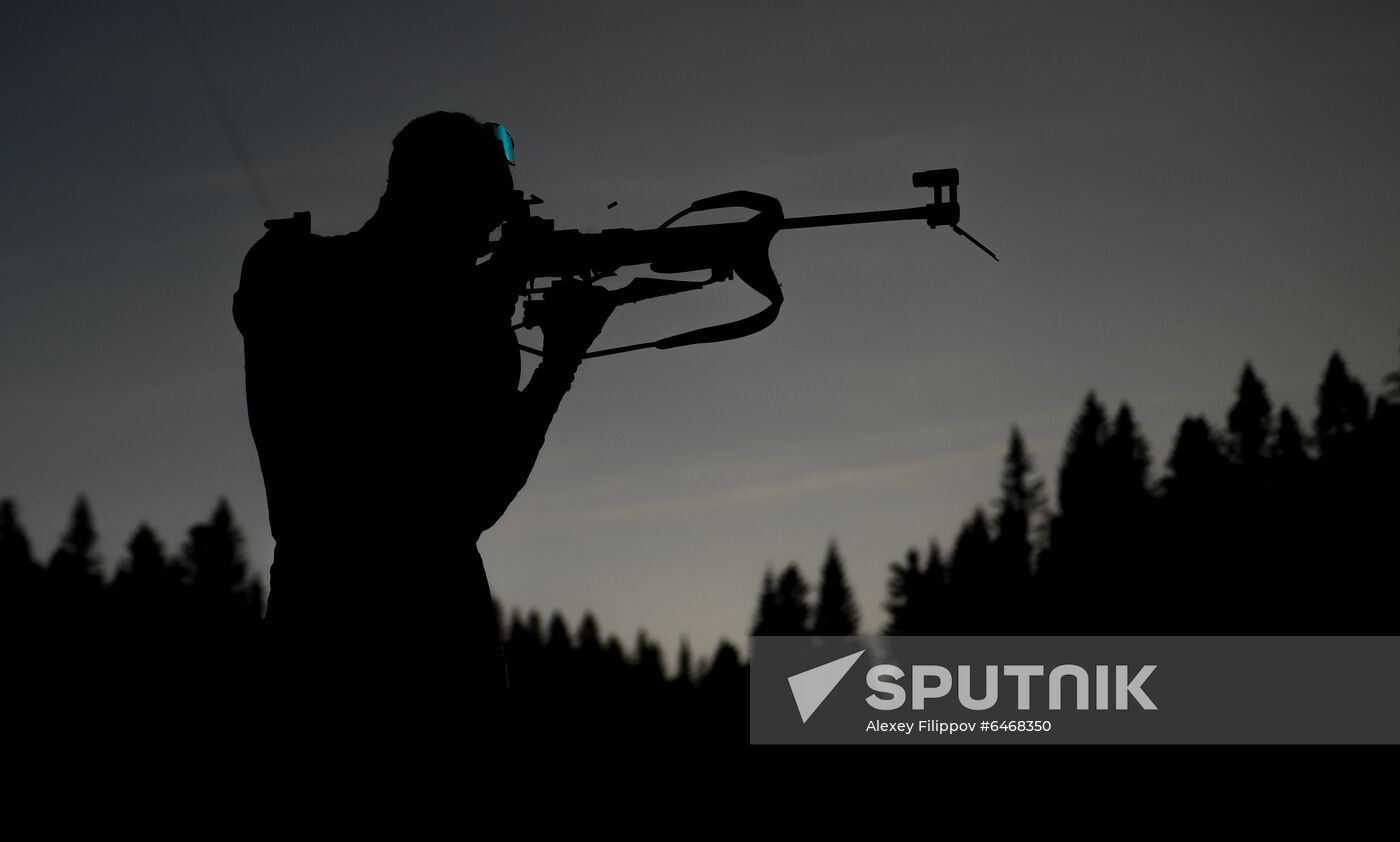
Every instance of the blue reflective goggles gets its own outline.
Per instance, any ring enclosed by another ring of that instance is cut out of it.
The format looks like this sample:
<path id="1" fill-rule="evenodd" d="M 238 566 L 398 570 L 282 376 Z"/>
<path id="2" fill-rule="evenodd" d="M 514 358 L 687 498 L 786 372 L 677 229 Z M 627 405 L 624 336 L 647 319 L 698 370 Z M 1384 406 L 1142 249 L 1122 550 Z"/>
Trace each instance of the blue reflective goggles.
<path id="1" fill-rule="evenodd" d="M 504 126 L 498 123 L 489 122 L 482 124 L 484 128 L 491 132 L 492 136 L 501 144 L 505 158 L 510 166 L 516 166 L 513 141 L 509 133 Z"/>

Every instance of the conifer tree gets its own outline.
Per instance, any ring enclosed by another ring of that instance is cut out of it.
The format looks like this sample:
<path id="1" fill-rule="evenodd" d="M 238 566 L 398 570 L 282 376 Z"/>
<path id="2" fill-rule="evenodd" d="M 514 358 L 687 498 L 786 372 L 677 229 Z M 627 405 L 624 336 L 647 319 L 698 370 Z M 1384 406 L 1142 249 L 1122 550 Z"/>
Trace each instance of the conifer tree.
<path id="1" fill-rule="evenodd" d="M 1317 413 L 1314 423 L 1314 434 L 1322 460 L 1333 460 L 1353 456 L 1360 451 L 1361 435 L 1366 428 L 1369 412 L 1369 399 L 1364 386 L 1351 376 L 1340 354 L 1334 352 L 1329 361 L 1317 395 Z"/>
<path id="2" fill-rule="evenodd" d="M 993 563 L 991 555 L 992 541 L 985 512 L 978 506 L 970 519 L 963 524 L 955 542 L 950 564 L 950 583 L 958 591 L 960 600 L 965 595 L 986 591 L 992 583 L 991 572 Z"/>
<path id="3" fill-rule="evenodd" d="M 17 504 L 12 498 L 0 499 L 0 576 L 10 577 L 15 571 L 32 567 L 35 563 L 29 539 L 26 532 L 19 521 Z"/>
<path id="4" fill-rule="evenodd" d="M 1045 503 L 1042 483 L 1033 476 L 1033 463 L 1018 428 L 1013 426 L 1007 452 L 1004 458 L 999 497 L 997 502 L 994 579 L 1010 589 L 1021 589 L 1030 577 L 1033 553 L 1032 538 L 1033 522 L 1042 515 Z"/>
<path id="5" fill-rule="evenodd" d="M 41 588 L 43 569 L 35 561 L 28 536 L 19 520 L 18 507 L 13 499 L 0 500 L 0 625 L 15 628 L 28 627 L 40 609 L 35 599 Z"/>
<path id="6" fill-rule="evenodd" d="M 1129 405 L 1125 403 L 1120 406 L 1114 421 L 1112 430 L 1105 440 L 1103 449 L 1104 467 L 1103 481 L 1106 502 L 1115 512 L 1136 504 L 1148 494 L 1148 472 L 1150 465 L 1150 456 L 1147 443 L 1142 435 Z"/>
<path id="7" fill-rule="evenodd" d="M 182 560 L 189 570 L 193 597 L 201 622 L 220 631 L 231 631 L 235 626 L 257 620 L 262 614 L 261 590 L 249 575 L 248 564 L 243 552 L 243 538 L 226 499 L 220 498 L 207 522 L 192 526 L 182 550 Z"/>
<path id="8" fill-rule="evenodd" d="M 1227 425 L 1230 437 L 1232 455 L 1238 463 L 1248 466 L 1256 465 L 1267 455 L 1266 449 L 1273 426 L 1272 407 L 1265 386 L 1256 375 L 1251 365 L 1247 363 L 1244 368 L 1237 389 L 1236 402 L 1229 411 Z"/>
<path id="9" fill-rule="evenodd" d="M 1286 404 L 1280 409 L 1277 429 L 1273 438 L 1270 453 L 1270 458 L 1281 465 L 1296 465 L 1306 462 L 1308 458 L 1306 440 L 1296 416 Z"/>
<path id="10" fill-rule="evenodd" d="M 687 688 L 694 685 L 694 669 L 692 652 L 688 639 L 683 636 L 680 642 L 678 653 L 678 663 L 675 683 Z"/>
<path id="11" fill-rule="evenodd" d="M 903 562 L 893 562 L 889 565 L 890 577 L 887 587 L 888 598 L 884 605 L 889 618 L 884 631 L 885 635 L 931 635 L 947 619 L 941 615 L 945 609 L 944 602 L 945 572 L 940 549 L 936 541 L 931 541 L 926 564 L 921 564 L 917 549 L 910 547 Z"/>
<path id="12" fill-rule="evenodd" d="M 848 584 L 835 539 L 829 544 L 821 575 L 817 608 L 812 630 L 815 635 L 846 636 L 856 634 L 859 622 L 859 613 L 854 596 Z"/>
<path id="13" fill-rule="evenodd" d="M 758 636 L 802 635 L 810 633 L 809 621 L 812 610 L 808 600 L 809 588 L 796 564 L 792 563 L 775 579 L 771 569 L 766 570 L 752 634 Z"/>
<path id="14" fill-rule="evenodd" d="M 99 587 L 101 583 L 100 561 L 95 553 L 97 538 L 90 509 L 85 497 L 80 496 L 72 512 L 69 525 L 50 561 L 48 570 L 50 578 L 60 593 L 59 598 L 64 599 L 63 593 Z"/>
<path id="15" fill-rule="evenodd" d="M 1062 516 L 1069 517 L 1082 513 L 1092 515 L 1103 494 L 1103 477 L 1104 445 L 1108 436 L 1106 412 L 1094 393 L 1089 392 L 1069 435 L 1064 458 L 1060 467 L 1058 487 L 1059 509 Z"/>
<path id="16" fill-rule="evenodd" d="M 184 572 L 166 556 L 164 547 L 152 528 L 147 523 L 141 523 L 127 544 L 127 555 L 118 565 L 114 585 L 119 588 L 131 589 L 162 598 L 173 599 L 175 593 L 182 583 Z"/>

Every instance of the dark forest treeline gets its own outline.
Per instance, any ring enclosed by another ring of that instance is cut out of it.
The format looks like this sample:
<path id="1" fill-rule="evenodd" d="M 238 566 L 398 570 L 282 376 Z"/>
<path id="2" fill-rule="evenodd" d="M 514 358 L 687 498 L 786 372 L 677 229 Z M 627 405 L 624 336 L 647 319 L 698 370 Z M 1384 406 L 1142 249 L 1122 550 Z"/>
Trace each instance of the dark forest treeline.
<path id="1" fill-rule="evenodd" d="M 1336 354 L 1328 361 L 1307 428 L 1287 406 L 1275 410 L 1264 384 L 1248 364 L 1240 377 L 1234 403 L 1221 425 L 1196 416 L 1182 420 L 1162 476 L 1153 478 L 1148 446 L 1127 403 L 1111 412 L 1090 392 L 1071 428 L 1051 501 L 1016 428 L 1012 429 L 997 498 L 989 509 L 976 508 L 946 554 L 936 541 L 890 565 L 884 634 L 1285 634 L 1392 633 L 1398 573 L 1395 528 L 1400 507 L 1400 370 L 1390 375 L 1374 400 Z M 101 577 L 92 512 L 80 497 L 66 532 L 45 564 L 36 559 L 13 500 L 0 500 L 0 626 L 15 663 L 30 670 L 42 699 L 43 676 L 92 675 L 104 694 L 136 693 L 149 684 L 177 693 L 191 675 L 218 674 L 223 686 L 256 687 L 263 586 L 248 568 L 232 512 L 223 500 L 172 554 L 144 523 L 132 535 L 110 582 Z M 572 628 L 560 615 L 496 611 L 517 704 L 524 712 L 560 712 L 559 688 L 569 688 L 568 716 L 604 731 L 622 726 L 644 733 L 648 718 L 685 716 L 696 736 L 725 733 L 737 740 L 747 719 L 747 666 L 729 642 L 698 662 L 683 642 L 674 670 L 664 670 L 661 647 L 641 631 L 630 648 L 603 634 L 591 613 Z M 834 541 L 813 594 L 796 563 L 764 575 L 752 633 L 848 635 L 861 629 L 861 620 Z M 90 706 L 93 699 L 69 694 L 44 703 Z"/>
<path id="2" fill-rule="evenodd" d="M 1262 380 L 1247 363 L 1223 425 L 1195 415 L 1181 421 L 1162 477 L 1153 479 L 1148 446 L 1127 403 L 1111 413 L 1092 391 L 1086 398 L 1068 436 L 1052 506 L 1019 432 L 1012 427 L 997 498 L 990 509 L 976 508 L 946 554 L 935 540 L 923 554 L 917 547 L 889 567 L 886 634 L 1355 634 L 1396 632 L 1393 609 L 1400 572 L 1400 369 L 1389 375 L 1375 400 L 1335 352 L 1327 363 L 1308 429 L 1288 406 L 1275 409 Z M 849 634 L 859 623 L 834 543 L 828 553 L 815 600 L 797 564 L 765 574 L 753 634 Z"/>
<path id="3" fill-rule="evenodd" d="M 209 636 L 222 637 L 257 628 L 264 604 L 262 583 L 249 572 L 241 547 L 242 539 L 227 502 L 220 499 L 208 521 L 192 526 L 180 551 L 171 555 L 148 524 L 140 524 L 129 540 L 114 577 L 105 580 L 96 547 L 98 535 L 87 499 L 78 497 L 68 527 L 45 565 L 36 560 L 13 499 L 0 500 L 0 599 L 6 630 L 14 637 L 28 638 L 33 644 L 69 644 L 91 648 L 117 638 L 165 637 L 169 646 L 179 640 Z"/>
<path id="4" fill-rule="evenodd" d="M 214 687 L 239 698 L 226 700 L 250 709 L 258 703 L 261 650 L 265 589 L 244 558 L 242 536 L 227 502 L 220 499 L 208 521 L 193 526 L 179 551 L 170 554 L 150 526 L 141 523 L 131 537 L 111 579 L 105 579 L 96 549 L 98 535 L 88 500 L 79 496 L 66 531 L 45 564 L 36 557 L 13 499 L 0 500 L 0 626 L 9 652 L 18 657 L 18 673 L 40 706 L 84 708 L 94 702 L 86 692 L 144 700 Z M 588 692 L 570 700 L 570 712 L 588 719 L 619 711 L 689 712 L 699 733 L 741 733 L 748 671 L 734 645 L 722 640 L 711 657 L 696 659 L 682 640 L 675 669 L 666 670 L 660 645 L 641 630 L 629 649 L 614 635 L 605 638 L 591 612 L 572 630 L 558 611 L 543 623 L 539 611 L 513 611 L 507 622 L 496 605 L 496 620 L 508 660 L 512 692 L 521 711 L 543 710 L 559 687 L 587 687 Z"/>

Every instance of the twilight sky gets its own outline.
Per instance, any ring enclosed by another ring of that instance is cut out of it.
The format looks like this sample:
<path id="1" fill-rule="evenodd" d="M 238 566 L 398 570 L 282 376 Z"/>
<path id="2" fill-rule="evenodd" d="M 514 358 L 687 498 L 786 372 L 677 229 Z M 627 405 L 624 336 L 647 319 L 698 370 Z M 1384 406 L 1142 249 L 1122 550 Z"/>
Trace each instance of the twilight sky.
<path id="1" fill-rule="evenodd" d="M 737 188 L 774 194 L 792 216 L 923 203 L 908 181 L 912 170 L 959 166 L 964 226 L 1003 257 L 998 265 L 953 234 L 912 223 L 780 234 L 771 255 L 789 301 L 775 327 L 737 343 L 626 355 L 587 363 L 558 416 L 530 485 L 481 546 L 495 592 L 505 605 L 561 609 L 573 624 L 586 608 L 627 641 L 643 626 L 672 653 L 682 633 L 706 655 L 721 636 L 745 636 L 764 567 L 797 559 L 813 578 L 826 542 L 838 539 L 870 632 L 880 627 L 887 562 L 936 535 L 946 546 L 973 505 L 991 500 L 1010 425 L 1019 423 L 1043 473 L 1052 478 L 1070 424 L 1086 391 L 1135 407 L 1160 466 L 1182 414 L 1222 419 L 1244 360 L 1251 359 L 1274 397 L 1312 418 L 1314 388 L 1334 347 L 1372 390 L 1399 359 L 1400 7 L 1385 3 L 515 3 L 190 3 L 177 8 L 277 215 L 309 209 L 317 234 L 345 233 L 368 218 L 382 189 L 392 135 L 413 116 L 443 108 L 505 123 L 518 141 L 517 186 L 540 195 L 561 227 L 651 227 L 695 198 Z M 229 313 L 241 260 L 265 218 L 166 3 L 8 3 L 0 46 L 0 497 L 14 496 L 39 553 L 51 551 L 79 491 L 91 498 L 109 570 L 140 520 L 149 520 L 171 548 L 226 494 L 246 532 L 250 560 L 264 572 L 272 557 L 263 489 L 244 409 L 241 341 Z M 750 312 L 762 301 L 738 286 L 619 310 L 601 343 L 636 341 Z"/>

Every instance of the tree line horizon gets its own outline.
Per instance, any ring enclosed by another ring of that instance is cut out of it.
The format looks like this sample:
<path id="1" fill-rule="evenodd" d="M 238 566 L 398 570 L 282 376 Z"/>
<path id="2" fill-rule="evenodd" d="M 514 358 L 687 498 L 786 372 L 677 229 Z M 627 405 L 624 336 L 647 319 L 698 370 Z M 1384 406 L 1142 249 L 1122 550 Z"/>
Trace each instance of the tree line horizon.
<path id="1" fill-rule="evenodd" d="M 1388 374 L 1374 399 L 1335 351 L 1327 361 L 1308 428 L 1286 404 L 1275 411 L 1264 383 L 1246 362 L 1223 425 L 1194 414 L 1182 419 L 1160 477 L 1152 477 L 1149 446 L 1127 401 L 1113 412 L 1090 390 L 1069 432 L 1051 500 L 1017 427 L 1012 427 L 995 501 L 975 507 L 946 551 L 936 538 L 889 564 L 882 634 L 1301 634 L 1394 633 L 1390 608 L 1400 576 L 1393 525 L 1400 510 L 1400 367 Z M 0 499 L 0 623 L 38 649 L 80 651 L 117 645 L 180 649 L 252 638 L 264 611 L 264 587 L 243 556 L 243 539 L 227 501 L 220 497 L 209 519 L 190 528 L 181 549 L 171 554 L 148 523 L 138 524 L 110 581 L 102 575 L 91 506 L 80 494 L 66 530 L 45 564 L 36 559 L 13 498 Z M 498 602 L 495 612 L 513 684 L 523 697 L 558 676 L 586 677 L 602 686 L 667 696 L 673 704 L 743 711 L 748 669 L 735 646 L 723 637 L 711 656 L 697 660 L 683 637 L 669 675 L 660 645 L 640 629 L 629 651 L 614 634 L 604 637 L 591 610 L 572 628 L 560 612 L 514 609 L 505 618 Z M 765 570 L 750 631 L 752 635 L 859 634 L 861 618 L 835 538 L 831 540 L 814 590 L 796 562 Z"/>

